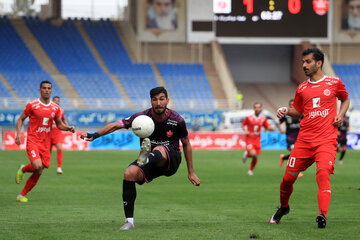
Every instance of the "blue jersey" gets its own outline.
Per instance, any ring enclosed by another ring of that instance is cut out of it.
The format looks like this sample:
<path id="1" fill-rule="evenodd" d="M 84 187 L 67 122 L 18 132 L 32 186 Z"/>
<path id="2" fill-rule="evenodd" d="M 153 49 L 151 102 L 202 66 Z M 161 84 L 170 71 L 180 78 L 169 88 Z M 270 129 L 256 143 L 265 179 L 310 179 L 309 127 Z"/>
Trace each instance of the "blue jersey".
<path id="1" fill-rule="evenodd" d="M 179 139 L 184 139 L 188 137 L 188 133 L 185 121 L 178 113 L 170 109 L 167 109 L 167 114 L 165 118 L 160 120 L 155 117 L 157 117 L 152 108 L 150 108 L 144 111 L 136 113 L 129 117 L 130 118 L 122 119 L 121 121 L 126 129 L 131 128 L 132 121 L 139 115 L 146 115 L 152 118 L 155 126 L 154 131 L 150 137 L 151 145 L 152 149 L 157 146 L 161 145 L 165 146 L 170 147 L 179 152 L 180 152 L 179 143 Z"/>

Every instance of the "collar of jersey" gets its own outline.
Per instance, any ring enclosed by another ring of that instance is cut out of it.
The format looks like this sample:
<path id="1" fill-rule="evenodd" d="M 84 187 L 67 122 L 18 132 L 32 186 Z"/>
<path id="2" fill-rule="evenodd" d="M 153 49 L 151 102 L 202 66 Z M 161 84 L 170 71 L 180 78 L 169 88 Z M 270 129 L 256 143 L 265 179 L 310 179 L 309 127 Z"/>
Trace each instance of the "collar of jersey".
<path id="1" fill-rule="evenodd" d="M 315 82 L 311 82 L 309 77 L 308 81 L 309 83 L 313 84 L 317 84 L 323 81 L 327 76 L 325 74 L 324 77 L 319 80 Z"/>
<path id="2" fill-rule="evenodd" d="M 39 103 L 43 105 L 43 106 L 47 106 L 46 107 L 51 105 L 52 101 L 48 102 L 50 103 L 46 105 L 47 104 L 45 104 L 38 98 Z"/>

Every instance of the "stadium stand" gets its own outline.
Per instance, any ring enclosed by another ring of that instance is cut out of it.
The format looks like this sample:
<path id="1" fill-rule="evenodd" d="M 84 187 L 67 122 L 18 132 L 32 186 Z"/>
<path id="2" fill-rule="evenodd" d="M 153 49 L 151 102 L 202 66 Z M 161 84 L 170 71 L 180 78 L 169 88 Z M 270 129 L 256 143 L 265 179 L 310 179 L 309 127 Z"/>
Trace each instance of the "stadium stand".
<path id="1" fill-rule="evenodd" d="M 31 18 L 25 18 L 26 23 L 52 60 L 60 72 L 64 73 L 82 98 L 89 107 L 96 108 L 119 108 L 119 105 L 125 108 L 125 101 L 108 74 L 103 72 L 88 48 L 72 20 L 63 21 L 59 26 L 53 25 L 49 22 Z"/>
<path id="2" fill-rule="evenodd" d="M 110 72 L 117 75 L 128 95 L 136 108 L 141 108 L 148 105 L 148 101 L 149 97 L 148 90 L 158 85 L 155 76 L 150 64 L 132 63 L 130 58 L 112 23 L 108 20 L 93 21 L 87 20 L 83 20 L 83 25 L 94 43 Z"/>
<path id="3" fill-rule="evenodd" d="M 57 95 L 61 97 L 63 101 L 62 102 L 64 106 L 69 106 L 70 104 L 56 83 L 49 74 L 44 71 L 24 43 L 9 21 L 6 16 L 0 18 L 0 71 L 18 96 L 26 102 L 38 97 L 39 83 L 44 80 L 50 80 L 53 84 L 53 95 Z M 19 105 L 7 90 L 6 88 L 0 87 L 4 93 L 0 95 L 9 98 L 10 102 L 13 106 L 8 107 L 15 107 Z"/>
<path id="4" fill-rule="evenodd" d="M 351 100 L 352 106 L 352 107 L 356 109 L 360 109 L 360 65 L 358 64 L 333 64 L 333 67 L 336 73 L 339 77 L 344 83 L 349 93 L 349 96 Z"/>
<path id="5" fill-rule="evenodd" d="M 208 81 L 202 65 L 203 64 L 172 64 L 158 63 L 157 65 L 172 95 L 176 105 L 179 108 L 194 108 L 194 107 L 198 108 L 201 106 L 202 109 L 211 109 L 216 108 L 215 104 L 215 100 Z"/>

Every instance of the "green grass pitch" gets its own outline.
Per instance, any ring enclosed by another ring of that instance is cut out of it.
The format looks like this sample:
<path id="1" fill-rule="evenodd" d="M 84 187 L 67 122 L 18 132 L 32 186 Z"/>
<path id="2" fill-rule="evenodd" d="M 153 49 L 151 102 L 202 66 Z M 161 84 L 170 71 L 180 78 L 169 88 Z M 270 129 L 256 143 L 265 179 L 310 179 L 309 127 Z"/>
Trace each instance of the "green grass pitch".
<path id="1" fill-rule="evenodd" d="M 52 166 L 45 170 L 36 187 L 27 195 L 29 203 L 19 203 L 14 200 L 22 189 L 30 174 L 25 175 L 23 183 L 19 185 L 15 184 L 15 174 L 19 165 L 29 163 L 24 151 L 0 151 L 0 239 L 120 239 L 247 239 L 251 238 L 273 239 L 360 239 L 360 151 L 350 151 L 346 153 L 343 165 L 336 164 L 335 175 L 331 175 L 332 196 L 328 216 L 326 229 L 318 229 L 315 220 L 318 213 L 317 200 L 317 188 L 314 165 L 305 172 L 303 177 L 298 179 L 294 186 L 294 192 L 290 201 L 291 212 L 283 218 L 279 225 L 269 225 L 268 220 L 279 204 L 279 187 L 284 171 L 278 164 L 280 151 L 262 151 L 253 177 L 247 176 L 250 160 L 244 165 L 241 160 L 242 151 L 193 151 L 195 173 L 201 178 L 201 187 L 194 187 L 187 178 L 186 164 L 184 158 L 178 172 L 172 177 L 161 177 L 148 184 L 137 186 L 137 199 L 135 205 L 135 229 L 130 231 L 118 231 L 124 220 L 122 204 L 122 183 L 123 173 L 128 164 L 138 156 L 136 151 L 100 151 L 64 152 L 63 175 L 56 175 L 56 152 L 52 156 Z"/>

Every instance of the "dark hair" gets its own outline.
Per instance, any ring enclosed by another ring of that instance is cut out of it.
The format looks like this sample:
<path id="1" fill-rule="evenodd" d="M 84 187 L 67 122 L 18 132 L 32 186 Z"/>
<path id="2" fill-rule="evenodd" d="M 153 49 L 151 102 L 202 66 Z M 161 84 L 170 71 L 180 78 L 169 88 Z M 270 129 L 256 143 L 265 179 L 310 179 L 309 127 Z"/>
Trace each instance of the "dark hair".
<path id="1" fill-rule="evenodd" d="M 176 0 L 171 0 L 172 5 L 175 5 Z M 153 4 L 154 0 L 148 0 L 150 4 Z"/>
<path id="2" fill-rule="evenodd" d="M 307 56 L 305 55 L 313 54 L 313 58 L 317 63 L 317 61 L 321 61 L 322 62 L 321 67 L 321 69 L 324 63 L 324 54 L 320 49 L 316 48 L 308 48 L 303 51 L 302 56 Z"/>
<path id="3" fill-rule="evenodd" d="M 291 102 L 294 102 L 294 99 L 290 99 L 289 102 L 289 106 Z"/>
<path id="4" fill-rule="evenodd" d="M 52 83 L 50 81 L 46 80 L 45 80 L 41 82 L 40 85 L 40 90 L 42 86 L 44 84 L 50 84 L 52 87 Z"/>
<path id="5" fill-rule="evenodd" d="M 59 96 L 55 96 L 54 95 L 53 100 L 56 98 L 58 98 L 60 101 L 60 97 Z"/>
<path id="6" fill-rule="evenodd" d="M 255 102 L 253 105 L 254 108 L 255 106 L 255 105 L 259 104 L 262 108 L 262 103 L 258 102 Z"/>
<path id="7" fill-rule="evenodd" d="M 156 87 L 150 90 L 150 97 L 152 98 L 157 95 L 161 93 L 164 93 L 166 98 L 168 98 L 168 94 L 166 89 L 162 86 L 158 87 Z"/>

